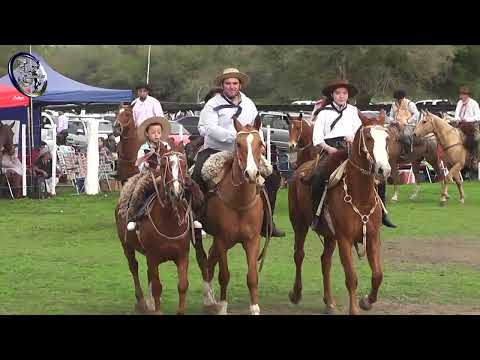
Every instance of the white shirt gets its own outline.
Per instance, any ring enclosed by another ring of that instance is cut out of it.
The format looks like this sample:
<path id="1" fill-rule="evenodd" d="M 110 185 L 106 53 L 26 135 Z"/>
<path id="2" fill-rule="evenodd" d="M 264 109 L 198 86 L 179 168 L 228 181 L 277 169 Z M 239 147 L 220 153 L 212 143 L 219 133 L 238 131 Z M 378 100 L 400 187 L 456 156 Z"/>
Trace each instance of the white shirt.
<path id="1" fill-rule="evenodd" d="M 133 111 L 134 119 L 137 128 L 142 122 L 151 117 L 158 116 L 164 116 L 163 110 L 161 105 L 159 101 L 153 97 L 147 95 L 146 99 L 142 102 L 139 97 L 133 101 L 132 104 L 134 103 Z"/>
<path id="2" fill-rule="evenodd" d="M 358 110 L 354 105 L 347 104 L 342 116 L 331 131 L 330 127 L 333 122 L 340 114 L 336 111 L 327 109 L 332 108 L 332 105 L 327 105 L 323 110 L 319 112 L 314 125 L 313 136 L 313 145 L 315 146 L 324 143 L 326 139 L 349 136 L 353 138 L 359 127 L 363 125 L 358 115 Z"/>
<path id="3" fill-rule="evenodd" d="M 455 120 L 464 120 L 468 122 L 480 121 L 480 110 L 478 102 L 471 98 L 469 98 L 467 102 L 465 107 L 463 107 L 463 102 L 461 99 L 457 104 L 455 115 Z"/>
<path id="4" fill-rule="evenodd" d="M 57 133 L 59 133 L 63 130 L 69 129 L 68 128 L 68 118 L 64 113 L 57 118 Z"/>
<path id="5" fill-rule="evenodd" d="M 198 127 L 200 135 L 204 136 L 204 149 L 210 148 L 222 151 L 226 150 L 233 151 L 234 144 L 237 134 L 232 117 L 238 111 L 237 107 L 219 109 L 218 111 L 213 110 L 218 106 L 230 104 L 221 94 L 217 94 L 207 102 L 201 112 Z M 253 124 L 258 112 L 256 107 L 252 100 L 240 91 L 240 97 L 241 101 L 238 105 L 243 109 L 237 119 L 242 125 Z M 263 142 L 263 132 L 260 130 L 260 134 Z"/>
<path id="6" fill-rule="evenodd" d="M 408 104 L 408 108 L 409 112 L 413 115 L 407 120 L 407 123 L 414 124 L 418 123 L 419 118 L 420 114 L 414 102 L 405 98 Z M 399 105 L 395 101 L 392 105 L 389 117 L 394 120 L 395 120 L 397 114 L 399 109 L 398 110 Z"/>

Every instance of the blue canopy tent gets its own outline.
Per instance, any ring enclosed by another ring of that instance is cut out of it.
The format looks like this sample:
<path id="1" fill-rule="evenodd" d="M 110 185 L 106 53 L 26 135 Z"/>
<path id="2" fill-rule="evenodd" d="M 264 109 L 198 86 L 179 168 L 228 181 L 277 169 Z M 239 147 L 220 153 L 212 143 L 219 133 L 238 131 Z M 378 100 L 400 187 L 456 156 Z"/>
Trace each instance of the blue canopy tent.
<path id="1" fill-rule="evenodd" d="M 40 60 L 47 74 L 48 83 L 46 92 L 41 96 L 33 98 L 33 136 L 35 145 L 39 145 L 41 134 L 41 111 L 42 107 L 47 105 L 68 104 L 88 104 L 92 103 L 111 104 L 118 104 L 122 102 L 130 102 L 134 99 L 132 90 L 121 90 L 100 88 L 92 86 L 86 85 L 66 77 L 52 69 L 41 56 L 33 52 L 32 53 L 35 57 Z M 12 85 L 8 74 L 0 78 L 0 84 L 5 84 Z"/>

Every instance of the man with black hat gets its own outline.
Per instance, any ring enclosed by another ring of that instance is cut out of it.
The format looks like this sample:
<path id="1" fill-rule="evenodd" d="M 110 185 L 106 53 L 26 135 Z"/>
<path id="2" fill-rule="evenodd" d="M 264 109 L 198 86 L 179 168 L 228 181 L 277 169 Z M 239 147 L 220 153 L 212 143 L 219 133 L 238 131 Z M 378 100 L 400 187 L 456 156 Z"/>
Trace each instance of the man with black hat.
<path id="1" fill-rule="evenodd" d="M 136 87 L 138 97 L 132 102 L 133 108 L 133 114 L 136 127 L 140 126 L 142 122 L 149 118 L 154 117 L 164 117 L 163 109 L 159 101 L 155 98 L 149 95 L 150 89 L 147 84 L 143 84 Z"/>
<path id="2" fill-rule="evenodd" d="M 204 135 L 204 149 L 198 153 L 192 177 L 205 192 L 205 186 L 201 175 L 201 171 L 206 160 L 215 153 L 222 151 L 233 151 L 235 141 L 237 133 L 232 119 L 235 118 L 243 125 L 252 124 L 258 114 L 257 109 L 253 101 L 240 90 L 245 89 L 249 82 L 249 77 L 235 68 L 226 68 L 215 80 L 215 85 L 221 88 L 221 92 L 217 93 L 210 99 L 206 103 L 200 114 L 200 118 L 198 127 L 200 134 Z M 269 199 L 273 215 L 275 204 L 276 193 L 279 189 L 280 183 L 277 178 L 278 172 L 274 172 L 265 179 L 265 186 Z M 273 222 L 273 226 L 272 237 L 282 237 L 286 234 L 277 228 Z M 262 232 L 265 234 L 265 221 Z M 260 133 L 263 141 L 263 132 Z"/>
<path id="3" fill-rule="evenodd" d="M 396 90 L 393 95 L 395 101 L 392 105 L 390 113 L 390 118 L 392 119 L 397 123 L 402 135 L 401 139 L 404 145 L 404 151 L 408 155 L 411 151 L 413 131 L 416 124 L 417 124 L 419 117 L 419 112 L 414 102 L 406 98 L 406 92 L 403 90 Z"/>
<path id="4" fill-rule="evenodd" d="M 349 97 L 355 96 L 358 92 L 357 88 L 351 84 L 346 80 L 337 80 L 329 83 L 322 91 L 327 98 L 324 105 L 320 110 L 316 119 L 313 132 L 313 145 L 319 147 L 321 151 L 320 160 L 311 179 L 312 191 L 312 206 L 313 216 L 312 227 L 315 231 L 320 224 L 320 218 L 317 213 L 324 191 L 330 176 L 334 169 L 334 162 L 326 161 L 339 151 L 347 152 L 348 144 L 352 143 L 356 132 L 363 125 L 358 115 L 358 109 L 354 106 L 347 103 Z M 380 183 L 378 187 L 378 193 L 385 204 L 385 183 Z M 382 215 L 382 223 L 389 227 L 396 227 L 390 221 L 384 212 Z M 339 155 L 339 161 L 344 159 Z"/>

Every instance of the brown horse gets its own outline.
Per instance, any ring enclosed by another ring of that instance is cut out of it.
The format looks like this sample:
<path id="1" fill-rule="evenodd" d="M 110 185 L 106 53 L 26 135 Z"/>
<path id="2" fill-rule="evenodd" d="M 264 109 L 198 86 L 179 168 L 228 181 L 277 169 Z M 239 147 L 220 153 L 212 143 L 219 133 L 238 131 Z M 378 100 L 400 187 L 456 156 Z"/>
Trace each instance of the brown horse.
<path id="1" fill-rule="evenodd" d="M 448 197 L 447 193 L 448 189 L 448 185 L 453 179 L 457 186 L 460 196 L 460 202 L 464 204 L 464 193 L 462 181 L 460 176 L 460 172 L 464 167 L 468 152 L 464 144 L 465 136 L 459 129 L 452 126 L 443 119 L 429 112 L 422 111 L 423 117 L 415 129 L 414 136 L 419 137 L 424 136 L 428 133 L 434 133 L 437 140 L 443 149 L 446 166 L 449 168 L 449 172 L 442 182 L 442 190 L 440 200 L 440 206 L 444 206 L 447 201 Z"/>
<path id="2" fill-rule="evenodd" d="M 147 216 L 138 221 L 139 227 L 136 232 L 126 230 L 126 218 L 119 213 L 119 204 L 115 210 L 118 235 L 130 268 L 134 281 L 137 310 L 146 313 L 161 314 L 160 303 L 160 298 L 162 291 L 158 268 L 159 264 L 168 261 L 172 261 L 176 263 L 178 274 L 178 282 L 179 302 L 177 314 L 184 314 L 186 294 L 188 286 L 188 264 L 190 244 L 192 240 L 193 217 L 191 215 L 190 206 L 185 197 L 187 167 L 183 143 L 176 145 L 172 143 L 173 147 L 171 150 L 160 144 L 160 170 L 156 175 L 156 196 L 149 203 L 147 210 Z M 138 277 L 138 263 L 135 257 L 135 251 L 145 255 L 147 260 L 149 285 L 154 301 L 154 308 L 146 302 Z M 130 191 L 130 181 L 122 189 L 121 198 L 125 196 L 124 192 Z"/>
<path id="3" fill-rule="evenodd" d="M 289 126 L 289 150 L 292 152 L 297 152 L 297 159 L 295 165 L 297 168 L 304 163 L 313 159 L 316 154 L 313 144 L 313 125 L 305 120 L 301 114 L 297 117 L 293 117 L 287 114 L 287 122 Z"/>
<path id="4" fill-rule="evenodd" d="M 437 142 L 435 137 L 432 133 L 415 139 L 412 144 L 412 152 L 408 154 L 405 158 L 401 158 L 403 149 L 404 147 L 401 141 L 401 136 L 400 129 L 394 125 L 387 127 L 390 140 L 388 149 L 390 166 L 392 170 L 391 175 L 394 186 L 394 194 L 391 199 L 393 201 L 398 201 L 400 179 L 398 167 L 399 163 L 402 162 L 411 163 L 414 176 L 416 180 L 415 183 L 415 188 L 413 192 L 410 196 L 410 199 L 413 200 L 417 197 L 420 190 L 419 178 L 421 162 L 424 160 L 428 162 L 434 169 L 439 179 L 443 179 L 443 171 L 441 168 L 437 150 Z"/>
<path id="5" fill-rule="evenodd" d="M 137 140 L 136 129 L 133 117 L 133 111 L 131 105 L 121 105 L 118 112 L 114 125 L 116 129 L 120 128 L 120 131 L 116 130 L 120 133 L 120 141 L 118 145 L 118 178 L 122 183 L 122 185 L 132 176 L 139 173 L 139 169 L 135 164 L 137 157 L 138 151 L 141 145 Z"/>
<path id="6" fill-rule="evenodd" d="M 388 177 L 391 170 L 388 162 L 387 145 L 388 135 L 384 127 L 385 112 L 382 112 L 379 118 L 369 119 L 359 112 L 363 125 L 356 133 L 349 156 L 343 151 L 336 152 L 330 159 L 330 166 L 340 164 L 348 158 L 343 175 L 340 181 L 328 190 L 321 215 L 321 225 L 317 235 L 324 237 L 324 250 L 321 257 L 324 289 L 324 300 L 328 313 L 333 313 L 335 306 L 331 291 L 330 272 L 332 256 L 338 242 L 341 261 L 345 272 L 347 288 L 350 296 L 349 314 L 359 314 L 356 298 L 357 277 L 352 264 L 352 245 L 357 248 L 359 256 L 363 256 L 363 251 L 358 250 L 359 242 L 366 253 L 372 272 L 372 288 L 369 295 L 360 300 L 361 309 L 368 310 L 377 299 L 378 290 L 382 280 L 382 273 L 380 261 L 380 229 L 382 213 L 382 206 L 375 189 L 374 176 Z M 290 220 L 295 232 L 294 259 L 296 267 L 296 275 L 293 289 L 289 294 L 290 301 L 296 304 L 301 300 L 302 284 L 302 266 L 304 255 L 304 241 L 312 220 L 311 189 L 300 180 L 306 171 L 314 166 L 312 161 L 304 164 L 295 171 L 289 191 L 289 210 Z"/>
<path id="7" fill-rule="evenodd" d="M 230 166 L 225 167 L 225 175 L 207 201 L 206 219 L 201 221 L 204 226 L 205 231 L 213 236 L 213 241 L 208 258 L 201 268 L 207 266 L 206 271 L 202 271 L 204 282 L 204 306 L 207 311 L 212 310 L 219 314 L 227 314 L 227 288 L 230 277 L 227 261 L 227 251 L 238 243 L 242 244 L 246 254 L 248 267 L 247 282 L 250 294 L 250 312 L 254 315 L 260 314 L 260 310 L 258 298 L 258 281 L 257 260 L 259 256 L 260 238 L 264 207 L 257 183 L 258 172 L 263 146 L 259 132 L 261 120 L 257 115 L 254 126 L 248 125 L 244 127 L 235 118 L 234 122 L 237 133 L 233 161 Z M 219 262 L 220 303 L 216 303 L 211 284 L 214 275 L 215 265 Z"/>
<path id="8" fill-rule="evenodd" d="M 0 153 L 4 152 L 10 155 L 13 155 L 14 151 L 13 142 L 13 135 L 14 137 L 13 129 L 14 123 L 13 121 L 11 125 L 4 125 L 1 121 L 0 124 Z"/>

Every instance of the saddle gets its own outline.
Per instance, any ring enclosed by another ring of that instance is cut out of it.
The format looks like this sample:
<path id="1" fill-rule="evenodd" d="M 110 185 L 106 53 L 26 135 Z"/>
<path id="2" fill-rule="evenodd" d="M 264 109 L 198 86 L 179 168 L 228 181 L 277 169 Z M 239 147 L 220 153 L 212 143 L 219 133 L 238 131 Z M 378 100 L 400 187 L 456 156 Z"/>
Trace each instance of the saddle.
<path id="1" fill-rule="evenodd" d="M 233 164 L 233 152 L 227 151 L 221 151 L 223 152 L 216 153 L 210 156 L 205 162 L 201 172 L 202 178 L 209 190 L 214 189 L 221 181 L 224 177 L 226 172 Z M 257 180 L 258 185 L 263 185 L 264 179 L 273 173 L 273 166 L 262 156 L 261 158 L 259 171 L 261 176 Z"/>

